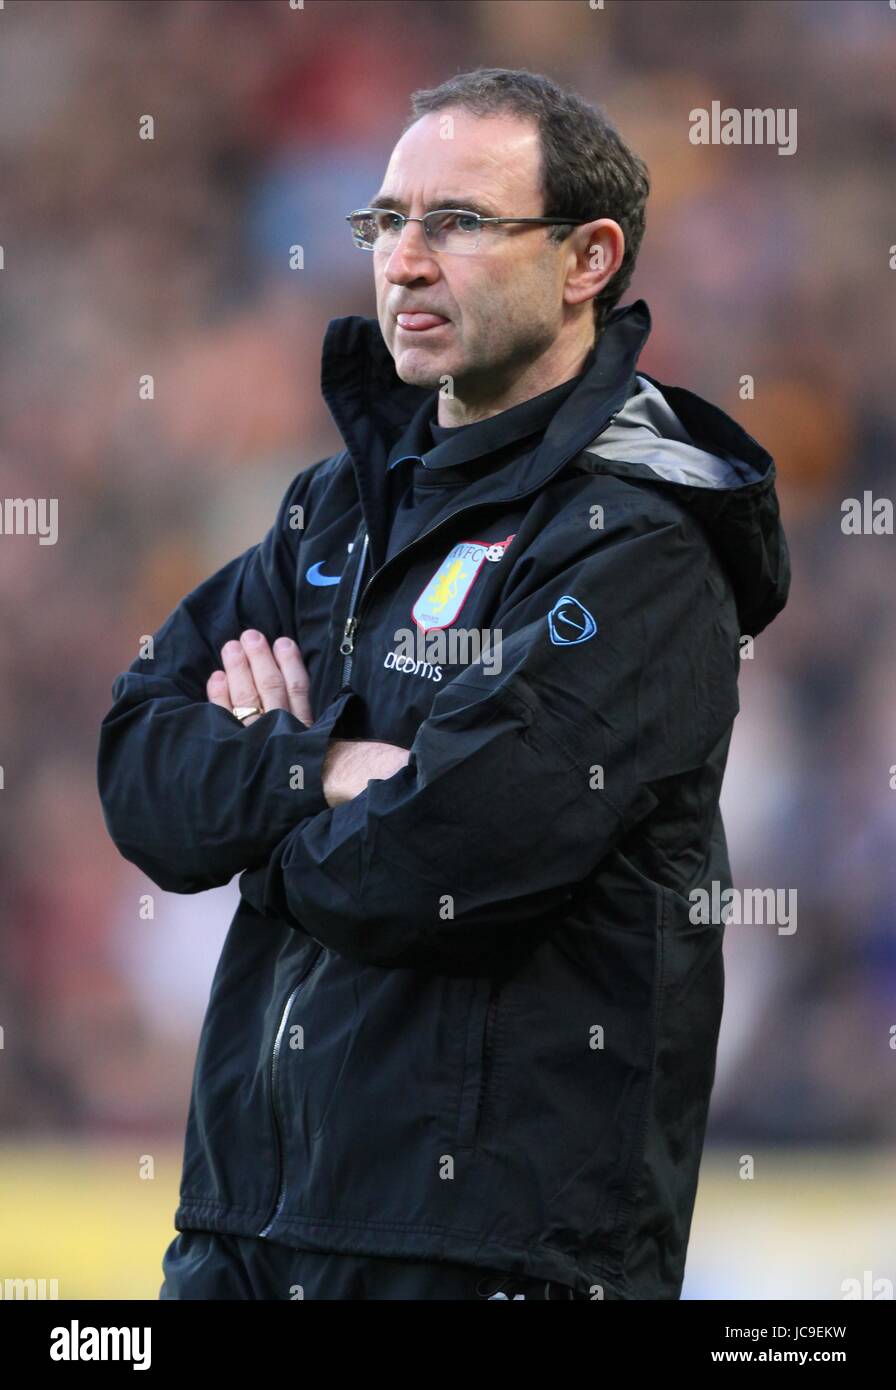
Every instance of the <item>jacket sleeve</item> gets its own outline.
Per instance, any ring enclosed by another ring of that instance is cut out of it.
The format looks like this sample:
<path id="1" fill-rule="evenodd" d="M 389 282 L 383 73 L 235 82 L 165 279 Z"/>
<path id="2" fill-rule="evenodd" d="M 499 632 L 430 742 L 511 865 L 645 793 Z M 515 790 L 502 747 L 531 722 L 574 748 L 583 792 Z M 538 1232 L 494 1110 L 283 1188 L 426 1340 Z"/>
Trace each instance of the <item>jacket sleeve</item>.
<path id="1" fill-rule="evenodd" d="M 336 952 L 370 964 L 472 974 L 543 937 L 576 891 L 622 836 L 659 804 L 652 783 L 701 765 L 737 713 L 737 647 L 733 597 L 696 522 L 662 503 L 646 514 L 642 505 L 581 545 L 578 558 L 550 574 L 529 568 L 499 610 L 501 672 L 489 673 L 486 661 L 471 664 L 438 693 L 412 744 L 410 764 L 388 779 L 371 781 L 364 793 L 291 829 L 266 865 L 241 876 L 241 893 L 258 911 L 280 916 Z"/>
<path id="2" fill-rule="evenodd" d="M 296 636 L 294 610 L 297 533 L 292 524 L 308 495 L 309 468 L 289 488 L 267 535 L 188 594 L 153 636 L 152 657 L 139 657 L 112 683 L 113 704 L 101 723 L 97 764 L 98 787 L 107 830 L 122 855 L 163 889 L 188 894 L 227 883 L 236 872 L 264 862 L 293 825 L 327 807 L 320 775 L 328 741 L 349 696 L 339 695 L 309 727 L 285 710 L 269 711 L 246 727 L 206 697 L 206 681 L 221 664 L 220 648 L 247 627 L 255 627 L 272 641 L 281 634 Z"/>

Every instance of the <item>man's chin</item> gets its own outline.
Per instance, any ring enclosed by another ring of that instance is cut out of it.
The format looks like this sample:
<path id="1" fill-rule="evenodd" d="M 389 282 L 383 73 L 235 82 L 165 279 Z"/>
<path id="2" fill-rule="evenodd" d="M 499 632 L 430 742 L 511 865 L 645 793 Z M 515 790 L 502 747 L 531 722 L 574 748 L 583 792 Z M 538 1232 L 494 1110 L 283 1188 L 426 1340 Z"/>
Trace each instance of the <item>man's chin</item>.
<path id="1" fill-rule="evenodd" d="M 438 354 L 424 347 L 412 347 L 399 349 L 394 356 L 395 369 L 399 379 L 407 384 L 429 389 L 436 389 L 442 385 L 444 376 L 452 374 L 445 358 L 444 362 Z"/>

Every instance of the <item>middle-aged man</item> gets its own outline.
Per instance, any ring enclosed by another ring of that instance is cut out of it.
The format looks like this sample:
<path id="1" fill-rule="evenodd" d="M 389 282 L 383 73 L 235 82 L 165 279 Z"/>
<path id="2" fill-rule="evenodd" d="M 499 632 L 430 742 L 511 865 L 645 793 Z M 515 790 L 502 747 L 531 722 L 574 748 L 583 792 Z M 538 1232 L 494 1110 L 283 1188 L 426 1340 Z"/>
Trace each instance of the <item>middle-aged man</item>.
<path id="1" fill-rule="evenodd" d="M 714 1070 L 723 994 L 722 921 L 700 907 L 732 885 L 718 798 L 736 711 L 740 637 L 759 633 L 785 605 L 790 575 L 769 454 L 717 407 L 635 371 L 650 325 L 645 303 L 615 309 L 630 280 L 643 231 L 648 174 L 601 113 L 541 75 L 483 68 L 417 94 L 378 193 L 349 219 L 356 244 L 371 256 L 379 316 L 334 319 L 323 343 L 322 390 L 345 448 L 297 474 L 266 537 L 188 594 L 113 688 L 114 704 L 103 721 L 97 774 L 108 828 L 120 851 L 163 889 L 190 894 L 239 878 L 241 898 L 217 968 L 197 1054 L 175 1236 L 165 1255 L 162 1298 L 679 1298 Z"/>

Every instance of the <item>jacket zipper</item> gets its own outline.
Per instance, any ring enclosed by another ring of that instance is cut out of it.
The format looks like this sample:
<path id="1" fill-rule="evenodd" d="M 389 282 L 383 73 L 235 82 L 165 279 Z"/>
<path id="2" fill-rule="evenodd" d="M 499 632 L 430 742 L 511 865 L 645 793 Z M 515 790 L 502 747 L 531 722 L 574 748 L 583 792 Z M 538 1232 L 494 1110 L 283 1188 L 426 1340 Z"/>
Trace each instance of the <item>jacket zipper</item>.
<path id="1" fill-rule="evenodd" d="M 263 1229 L 258 1233 L 259 1237 L 267 1236 L 282 1208 L 286 1194 L 285 1166 L 283 1152 L 282 1129 L 279 1116 L 277 1096 L 277 1085 L 280 1051 L 289 1016 L 297 996 L 325 957 L 326 952 L 322 947 L 319 955 L 310 967 L 294 986 L 288 997 L 280 1018 L 272 1052 L 271 1075 L 272 1084 L 271 1101 L 275 1133 L 277 1161 L 277 1178 L 278 1190 L 274 1210 Z"/>
<path id="2" fill-rule="evenodd" d="M 491 989 L 487 1008 L 483 1041 L 481 1076 L 472 1143 L 475 1144 L 480 1130 L 481 1118 L 491 1070 L 494 1047 L 493 1042 L 494 1024 L 501 987 L 493 983 Z"/>
<path id="3" fill-rule="evenodd" d="M 374 580 L 379 578 L 390 565 L 411 549 L 465 512 L 472 512 L 486 506 L 505 505 L 518 499 L 486 499 L 455 511 L 398 551 L 373 574 L 364 587 L 358 605 L 358 590 L 366 559 L 369 537 L 365 528 L 361 557 L 355 579 L 342 641 L 339 650 L 344 655 L 343 672 L 343 687 L 349 683 L 356 635 L 360 615 L 356 616 L 356 606 L 361 607 Z M 519 495 L 525 497 L 527 492 Z"/>
<path id="4" fill-rule="evenodd" d="M 354 632 L 357 625 L 357 620 L 354 615 L 361 580 L 365 565 L 369 542 L 369 537 L 365 528 L 363 543 L 359 562 L 353 585 L 348 616 L 345 623 L 343 638 L 339 648 L 344 657 L 342 682 L 344 686 L 348 684 L 351 667 L 354 644 Z"/>

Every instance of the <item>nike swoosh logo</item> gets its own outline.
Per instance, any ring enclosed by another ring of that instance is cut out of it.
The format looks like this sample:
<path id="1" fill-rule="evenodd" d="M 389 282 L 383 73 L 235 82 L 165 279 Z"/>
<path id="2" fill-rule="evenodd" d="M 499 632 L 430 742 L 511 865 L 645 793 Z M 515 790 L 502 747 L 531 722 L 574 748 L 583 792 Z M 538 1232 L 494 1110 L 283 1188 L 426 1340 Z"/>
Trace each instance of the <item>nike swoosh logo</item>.
<path id="1" fill-rule="evenodd" d="M 322 562 L 317 562 L 306 571 L 306 579 L 314 585 L 323 586 L 338 584 L 342 576 L 329 576 L 321 573 Z"/>
<path id="2" fill-rule="evenodd" d="M 592 614 L 573 595 L 562 595 L 547 616 L 550 639 L 554 645 L 577 645 L 594 636 L 598 630 L 598 625 Z M 559 627 L 561 620 L 564 625 L 573 629 L 578 635 L 574 637 L 564 635 Z M 577 622 L 576 617 L 582 620 Z"/>

